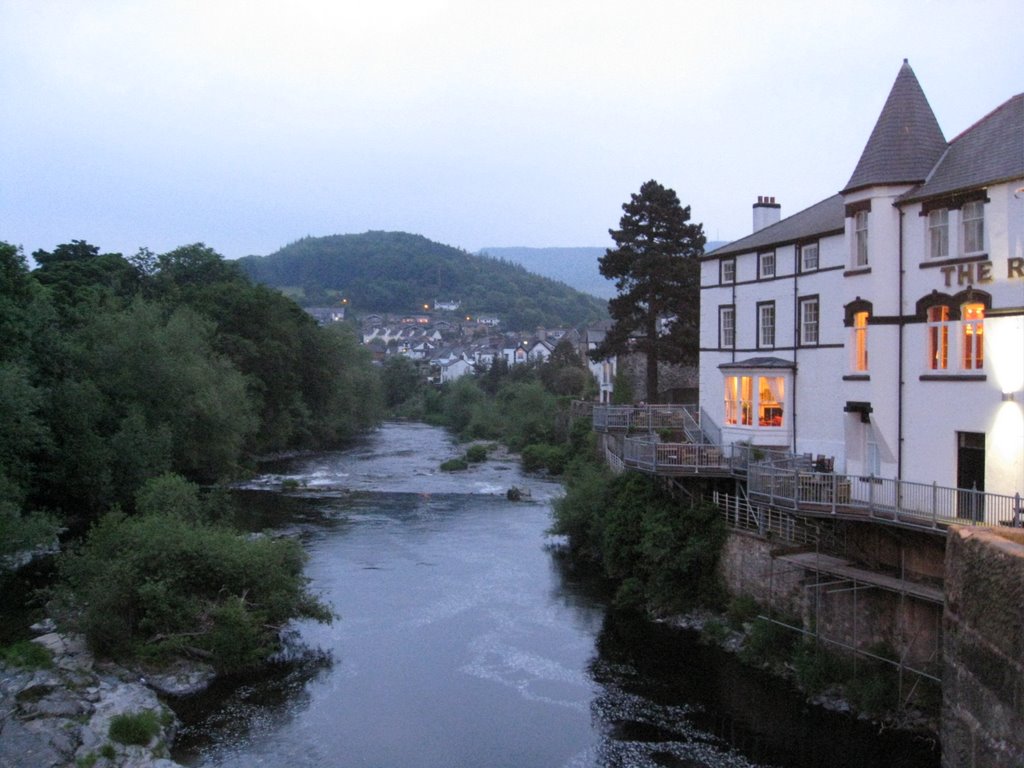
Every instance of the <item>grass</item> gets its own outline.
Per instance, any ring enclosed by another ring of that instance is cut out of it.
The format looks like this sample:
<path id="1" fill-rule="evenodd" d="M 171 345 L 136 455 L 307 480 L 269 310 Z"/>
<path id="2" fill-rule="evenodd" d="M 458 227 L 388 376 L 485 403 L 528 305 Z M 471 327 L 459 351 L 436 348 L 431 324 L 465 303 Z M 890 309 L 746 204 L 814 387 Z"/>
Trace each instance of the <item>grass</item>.
<path id="1" fill-rule="evenodd" d="M 45 647 L 25 639 L 0 649 L 0 660 L 10 665 L 24 669 L 44 669 L 53 667 L 52 655 Z"/>
<path id="2" fill-rule="evenodd" d="M 109 737 L 114 741 L 127 745 L 147 746 L 160 729 L 159 715 L 154 710 L 143 710 L 138 712 L 116 715 L 111 721 L 109 731 Z"/>

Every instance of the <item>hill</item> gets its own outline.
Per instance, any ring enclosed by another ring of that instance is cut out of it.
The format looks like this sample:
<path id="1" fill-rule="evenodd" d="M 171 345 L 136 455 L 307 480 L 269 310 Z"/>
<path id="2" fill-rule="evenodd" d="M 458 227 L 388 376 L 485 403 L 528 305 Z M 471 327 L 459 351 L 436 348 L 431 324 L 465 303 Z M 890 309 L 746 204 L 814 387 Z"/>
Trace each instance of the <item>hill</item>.
<path id="1" fill-rule="evenodd" d="M 537 327 L 571 326 L 606 318 L 606 303 L 550 278 L 538 276 L 511 262 L 480 256 L 415 235 L 401 232 L 369 232 L 365 233 L 304 238 L 266 256 L 249 256 L 237 261 L 244 272 L 256 281 L 284 291 L 306 306 L 337 302 L 343 298 L 358 312 L 412 313 L 436 301 L 461 301 L 460 313 L 497 315 L 509 330 L 531 330 Z"/>
<path id="2" fill-rule="evenodd" d="M 528 271 L 560 281 L 578 290 L 605 299 L 613 298 L 616 294 L 614 282 L 606 279 L 600 273 L 597 260 L 607 252 L 604 247 L 560 247 L 540 248 L 518 247 L 488 247 L 481 250 L 480 254 L 504 260 L 523 266 Z M 705 253 L 724 244 L 724 240 L 706 243 Z"/>

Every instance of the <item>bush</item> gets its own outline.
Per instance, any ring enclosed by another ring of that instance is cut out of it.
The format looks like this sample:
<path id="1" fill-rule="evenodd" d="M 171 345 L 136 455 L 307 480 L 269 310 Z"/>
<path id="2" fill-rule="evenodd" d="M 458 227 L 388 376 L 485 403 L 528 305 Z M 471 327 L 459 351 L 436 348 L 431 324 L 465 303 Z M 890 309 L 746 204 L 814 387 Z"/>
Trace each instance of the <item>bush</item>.
<path id="1" fill-rule="evenodd" d="M 466 452 L 465 458 L 468 463 L 480 463 L 486 461 L 487 457 L 487 448 L 483 445 L 477 444 L 469 447 Z"/>
<path id="2" fill-rule="evenodd" d="M 440 469 L 446 472 L 459 471 L 468 469 L 468 463 L 463 457 L 459 457 L 451 459 L 444 462 L 440 465 Z"/>
<path id="3" fill-rule="evenodd" d="M 0 650 L 0 659 L 9 665 L 25 669 L 47 669 L 53 666 L 52 656 L 48 650 L 39 644 L 27 640 L 17 642 Z"/>
<path id="4" fill-rule="evenodd" d="M 810 641 L 806 641 L 797 645 L 794 650 L 792 662 L 798 684 L 804 690 L 811 693 L 819 693 L 834 684 L 842 683 L 850 678 L 852 671 L 851 662 L 837 654 L 829 651 L 820 645 Z"/>
<path id="5" fill-rule="evenodd" d="M 531 444 L 523 448 L 521 456 L 522 465 L 525 471 L 534 472 L 545 470 L 552 475 L 560 475 L 564 473 L 567 461 L 567 450 L 560 446 L 545 444 Z"/>
<path id="6" fill-rule="evenodd" d="M 719 620 L 711 619 L 706 622 L 702 628 L 700 638 L 703 643 L 711 645 L 718 645 L 722 643 L 729 634 L 729 628 L 727 624 Z"/>
<path id="7" fill-rule="evenodd" d="M 109 738 L 122 744 L 145 746 L 159 733 L 160 723 L 157 714 L 152 710 L 143 710 L 139 712 L 119 714 L 112 718 L 109 729 Z"/>
<path id="8" fill-rule="evenodd" d="M 796 635 L 792 630 L 766 619 L 758 618 L 752 624 L 744 645 L 740 653 L 741 661 L 756 666 L 781 663 L 791 658 Z"/>
<path id="9" fill-rule="evenodd" d="M 176 514 L 154 514 L 132 517 L 110 512 L 93 527 L 80 549 L 62 557 L 59 563 L 60 594 L 95 653 L 113 658 L 143 658 L 161 662 L 187 649 L 211 654 L 214 665 L 222 671 L 238 670 L 240 658 L 253 665 L 265 659 L 278 643 L 278 629 L 294 617 L 328 622 L 332 617 L 328 608 L 307 592 L 302 570 L 305 556 L 298 542 L 290 539 L 246 538 L 210 524 L 187 521 Z M 224 642 L 228 627 L 237 633 L 230 642 Z M 238 620 L 239 610 L 247 616 L 244 623 Z"/>
<path id="10" fill-rule="evenodd" d="M 760 610 L 760 608 L 756 600 L 750 596 L 742 595 L 735 597 L 729 601 L 726 610 L 727 619 L 730 627 L 735 630 L 741 630 L 744 624 L 756 618 Z"/>

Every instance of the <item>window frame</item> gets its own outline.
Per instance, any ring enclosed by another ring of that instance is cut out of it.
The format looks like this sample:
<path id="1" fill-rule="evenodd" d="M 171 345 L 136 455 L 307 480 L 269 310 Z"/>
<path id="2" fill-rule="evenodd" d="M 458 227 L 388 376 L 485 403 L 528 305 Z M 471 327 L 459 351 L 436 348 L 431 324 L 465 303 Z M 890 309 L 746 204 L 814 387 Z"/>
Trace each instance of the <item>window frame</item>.
<path id="1" fill-rule="evenodd" d="M 969 302 L 960 306 L 960 325 L 959 338 L 960 344 L 959 357 L 961 370 L 975 372 L 984 370 L 984 323 L 986 311 L 986 304 L 979 302 Z"/>
<path id="2" fill-rule="evenodd" d="M 862 309 L 852 313 L 852 347 L 851 370 L 857 373 L 866 373 L 870 370 L 869 365 L 868 342 L 868 330 L 870 323 L 870 310 Z"/>
<path id="3" fill-rule="evenodd" d="M 985 215 L 984 200 L 972 200 L 964 203 L 960 209 L 960 248 L 963 256 L 980 254 L 985 252 Z M 969 247 L 968 239 L 971 232 L 975 232 L 971 239 L 977 241 L 969 244 L 974 247 Z M 967 213 L 977 211 L 977 215 L 969 217 Z"/>
<path id="4" fill-rule="evenodd" d="M 757 335 L 756 340 L 758 349 L 773 349 L 776 347 L 777 319 L 776 309 L 774 299 L 773 301 L 758 302 L 756 306 L 756 321 Z M 764 322 L 765 319 L 764 312 L 769 310 L 771 315 L 771 320 L 770 324 Z M 770 332 L 770 339 L 766 339 L 766 331 Z"/>
<path id="5" fill-rule="evenodd" d="M 730 285 L 736 283 L 736 257 L 722 259 L 719 264 L 719 282 L 723 285 Z M 727 271 L 731 271 L 731 275 L 727 276 Z"/>
<path id="6" fill-rule="evenodd" d="M 869 216 L 870 212 L 867 208 L 853 212 L 853 241 L 852 264 L 853 268 L 861 268 L 870 266 L 868 237 L 869 229 Z"/>
<path id="7" fill-rule="evenodd" d="M 808 273 L 820 270 L 820 243 L 817 241 L 801 244 L 798 248 L 800 269 L 801 273 Z M 808 266 L 805 254 L 808 249 L 813 249 L 814 255 L 814 261 L 813 266 Z"/>
<path id="8" fill-rule="evenodd" d="M 719 325 L 718 344 L 719 348 L 731 349 L 736 347 L 736 309 L 734 304 L 719 305 Z M 731 332 L 731 339 L 727 340 L 726 335 L 727 331 Z M 731 328 L 726 321 L 727 317 L 731 322 Z"/>
<path id="9" fill-rule="evenodd" d="M 927 342 L 927 368 L 932 371 L 949 371 L 950 331 L 952 323 L 952 310 L 948 304 L 934 304 L 926 308 Z M 934 316 L 939 312 L 938 317 Z"/>
<path id="10" fill-rule="evenodd" d="M 942 259 L 949 258 L 949 245 L 950 213 L 948 208 L 935 208 L 928 211 L 926 217 L 928 237 L 928 256 L 932 259 Z"/>
<path id="11" fill-rule="evenodd" d="M 801 347 L 811 347 L 820 345 L 821 315 L 820 297 L 816 295 L 799 298 L 798 303 L 798 315 L 797 319 L 799 343 Z M 812 306 L 814 310 L 814 318 L 810 324 L 807 318 L 807 310 Z M 813 340 L 808 333 L 808 327 L 813 327 Z"/>

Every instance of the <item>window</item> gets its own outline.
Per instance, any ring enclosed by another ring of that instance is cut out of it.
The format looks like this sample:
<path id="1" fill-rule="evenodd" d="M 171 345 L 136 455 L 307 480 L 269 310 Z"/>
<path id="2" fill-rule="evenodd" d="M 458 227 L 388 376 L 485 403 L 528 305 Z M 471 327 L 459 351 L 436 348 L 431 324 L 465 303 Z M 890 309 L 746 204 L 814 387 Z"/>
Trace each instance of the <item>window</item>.
<path id="1" fill-rule="evenodd" d="M 800 300 L 800 316 L 799 320 L 800 334 L 800 344 L 806 346 L 819 344 L 819 299 L 815 297 Z"/>
<path id="2" fill-rule="evenodd" d="M 984 210 L 982 201 L 975 201 L 964 204 L 961 210 L 961 225 L 963 253 L 967 254 L 984 252 Z"/>
<path id="3" fill-rule="evenodd" d="M 811 243 L 800 246 L 799 250 L 800 254 L 800 268 L 802 272 L 807 272 L 817 270 L 819 266 L 819 248 L 818 243 Z"/>
<path id="4" fill-rule="evenodd" d="M 773 251 L 759 254 L 759 277 L 763 278 L 775 276 L 775 253 Z"/>
<path id="5" fill-rule="evenodd" d="M 927 312 L 929 368 L 933 370 L 946 370 L 948 366 L 949 342 L 949 331 L 950 309 L 945 305 L 937 305 L 928 308 Z"/>
<path id="6" fill-rule="evenodd" d="M 854 255 L 853 267 L 862 267 L 868 265 L 868 218 L 869 212 L 866 210 L 859 210 L 854 215 Z"/>
<path id="7" fill-rule="evenodd" d="M 984 365 L 983 339 L 985 306 L 980 303 L 964 304 L 961 309 L 961 366 L 963 370 L 981 370 Z"/>
<path id="8" fill-rule="evenodd" d="M 762 375 L 758 380 L 758 425 L 764 427 L 783 427 L 784 377 L 775 376 L 767 377 Z"/>
<path id="9" fill-rule="evenodd" d="M 784 426 L 785 379 L 781 376 L 727 376 L 725 380 L 724 400 L 725 412 L 724 424 L 734 426 L 755 426 L 754 414 L 757 414 L 756 427 L 778 428 Z"/>
<path id="10" fill-rule="evenodd" d="M 949 254 L 948 232 L 949 228 L 949 211 L 945 209 L 935 209 L 928 212 L 929 248 L 929 254 L 931 258 L 947 258 Z"/>
<path id="11" fill-rule="evenodd" d="M 757 305 L 758 317 L 758 348 L 774 348 L 775 344 L 775 305 L 773 301 Z"/>
<path id="12" fill-rule="evenodd" d="M 727 376 L 725 383 L 725 416 L 724 423 L 730 425 L 751 426 L 753 417 L 753 395 L 752 378 L 748 376 L 739 377 L 735 376 Z"/>
<path id="13" fill-rule="evenodd" d="M 720 283 L 725 284 L 730 284 L 736 282 L 736 263 L 734 258 L 729 259 L 723 259 L 720 263 Z"/>
<path id="14" fill-rule="evenodd" d="M 864 372 L 868 371 L 868 357 L 867 338 L 869 313 L 866 311 L 860 311 L 853 314 L 853 357 L 852 366 L 853 370 L 860 372 Z"/>
<path id="15" fill-rule="evenodd" d="M 881 454 L 876 433 L 869 424 L 865 432 L 865 457 L 864 472 L 872 477 L 878 477 L 881 473 Z"/>
<path id="16" fill-rule="evenodd" d="M 719 308 L 719 347 L 731 348 L 735 346 L 735 307 L 731 305 L 727 306 L 723 306 Z"/>

